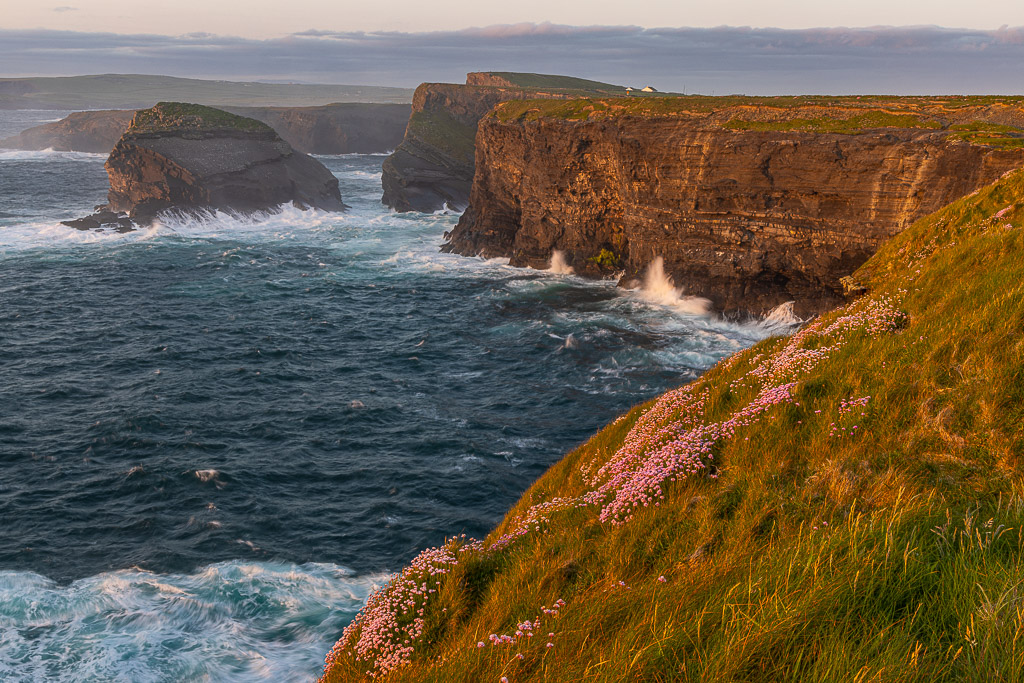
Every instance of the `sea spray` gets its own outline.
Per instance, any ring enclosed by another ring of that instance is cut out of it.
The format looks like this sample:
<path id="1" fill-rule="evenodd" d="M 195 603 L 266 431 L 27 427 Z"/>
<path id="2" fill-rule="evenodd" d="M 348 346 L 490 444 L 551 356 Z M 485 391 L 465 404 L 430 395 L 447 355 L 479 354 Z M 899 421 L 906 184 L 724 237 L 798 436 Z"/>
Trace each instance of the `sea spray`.
<path id="1" fill-rule="evenodd" d="M 574 270 L 566 261 L 564 252 L 558 250 L 554 250 L 551 255 L 550 264 L 548 271 L 554 274 L 566 275 L 570 275 L 574 273 Z"/>
<path id="2" fill-rule="evenodd" d="M 640 293 L 643 298 L 654 303 L 675 308 L 680 312 L 696 315 L 706 314 L 709 310 L 711 302 L 704 298 L 684 295 L 681 288 L 677 288 L 670 276 L 665 273 L 664 266 L 664 259 L 658 255 L 649 265 L 645 272 L 642 286 Z"/>
<path id="3" fill-rule="evenodd" d="M 793 328 L 805 322 L 806 321 L 795 315 L 794 309 L 795 301 L 789 301 L 781 304 L 772 309 L 758 325 L 761 328 L 768 334 L 787 334 L 792 332 Z"/>

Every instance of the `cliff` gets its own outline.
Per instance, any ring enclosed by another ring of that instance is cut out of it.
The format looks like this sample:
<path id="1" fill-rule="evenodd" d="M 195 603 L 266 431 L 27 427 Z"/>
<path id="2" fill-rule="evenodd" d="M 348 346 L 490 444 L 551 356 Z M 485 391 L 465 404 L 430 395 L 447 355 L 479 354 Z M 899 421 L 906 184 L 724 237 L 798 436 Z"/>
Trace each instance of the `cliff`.
<path id="1" fill-rule="evenodd" d="M 147 224 L 162 210 L 192 211 L 221 210 L 243 213 L 272 209 L 288 201 L 302 208 L 315 208 L 334 211 L 344 208 L 339 192 L 337 179 L 318 161 L 294 150 L 266 124 L 209 107 L 178 103 L 163 103 L 135 114 L 128 129 L 115 146 L 106 163 L 110 186 L 106 211 L 91 219 L 67 223 L 75 227 L 94 227 L 91 222 L 110 223 L 109 213 L 127 212 L 134 223 Z"/>
<path id="2" fill-rule="evenodd" d="M 425 551 L 371 598 L 328 656 L 324 681 L 399 680 L 408 683 L 458 681 L 668 681 L 714 683 L 741 681 L 862 681 L 912 683 L 1021 680 L 1024 670 L 1024 619 L 1019 588 L 1024 569 L 1024 258 L 1024 172 L 1018 171 L 924 219 L 890 240 L 852 276 L 870 293 L 812 322 L 791 337 L 769 339 L 718 364 L 700 379 L 631 410 L 564 458 L 532 486 L 498 528 L 480 542 L 456 536 L 443 546 Z"/>
<path id="3" fill-rule="evenodd" d="M 405 104 L 340 103 L 314 107 L 224 107 L 223 110 L 266 123 L 297 151 L 310 154 L 376 153 L 391 151 L 401 142 L 411 107 Z M 0 148 L 108 153 L 127 129 L 134 112 L 125 110 L 74 112 L 60 121 L 42 124 L 0 141 Z"/>
<path id="4" fill-rule="evenodd" d="M 819 313 L 843 300 L 838 278 L 850 274 L 884 242 L 920 217 L 1024 164 L 1024 112 L 1019 101 L 965 102 L 920 98 L 875 102 L 850 98 L 817 102 L 811 99 L 662 98 L 658 99 L 544 101 L 505 103 L 480 123 L 476 146 L 476 173 L 468 206 L 444 249 L 463 255 L 508 256 L 514 265 L 546 268 L 556 249 L 579 274 L 598 277 L 618 275 L 624 285 L 635 282 L 656 257 L 663 257 L 666 273 L 689 294 L 710 299 L 718 310 L 762 313 L 783 302 L 796 300 L 798 316 Z"/>
<path id="5" fill-rule="evenodd" d="M 504 73 L 469 73 L 466 85 L 431 83 L 421 84 L 414 92 L 412 110 L 402 143 L 384 163 L 382 180 L 384 204 L 399 211 L 431 212 L 447 206 L 460 210 L 467 206 L 474 172 L 477 123 L 498 103 L 529 98 L 565 99 L 612 92 L 625 92 L 618 86 L 555 75 Z"/>
<path id="6" fill-rule="evenodd" d="M 100 110 L 96 111 L 75 112 L 58 121 L 42 124 L 28 129 L 16 135 L 0 140 L 0 148 L 31 150 L 53 149 L 59 151 L 70 151 L 108 154 L 127 128 L 135 112 L 128 110 Z"/>

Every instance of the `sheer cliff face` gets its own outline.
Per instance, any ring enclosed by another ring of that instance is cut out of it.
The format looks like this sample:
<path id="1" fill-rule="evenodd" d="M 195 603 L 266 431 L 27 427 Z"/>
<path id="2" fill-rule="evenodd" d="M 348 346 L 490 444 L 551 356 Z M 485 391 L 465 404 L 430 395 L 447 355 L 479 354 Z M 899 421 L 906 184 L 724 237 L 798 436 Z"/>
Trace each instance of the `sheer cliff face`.
<path id="1" fill-rule="evenodd" d="M 403 141 L 384 162 L 382 180 L 383 192 L 382 203 L 399 211 L 414 211 L 431 212 L 447 206 L 461 210 L 467 205 L 474 172 L 474 142 L 478 121 L 498 103 L 527 96 L 522 90 L 514 88 L 484 87 L 465 85 L 424 83 L 416 89 L 410 116 Z"/>
<path id="2" fill-rule="evenodd" d="M 696 116 L 622 116 L 596 120 L 539 119 L 502 121 L 492 115 L 481 122 L 476 143 L 476 174 L 468 207 L 445 248 L 464 255 L 508 256 L 514 265 L 546 268 L 554 250 L 561 250 L 578 273 L 595 276 L 621 275 L 623 284 L 636 280 L 656 257 L 663 257 L 666 271 L 687 294 L 709 298 L 718 310 L 762 313 L 779 304 L 795 299 L 797 314 L 816 313 L 833 305 L 842 297 L 838 279 L 853 272 L 884 241 L 914 221 L 1024 163 L 1024 151 L 969 144 L 934 128 L 884 128 L 850 134 L 729 129 L 713 117 Z"/>
<path id="3" fill-rule="evenodd" d="M 469 74 L 468 85 L 423 83 L 415 90 L 411 114 L 403 141 L 384 162 L 382 180 L 383 192 L 382 203 L 401 212 L 411 211 L 432 212 L 448 206 L 461 211 L 467 206 L 474 175 L 475 150 L 474 145 L 478 122 L 499 103 L 529 98 L 570 99 L 586 94 L 581 91 L 544 92 L 520 88 L 504 79 L 477 79 L 478 74 Z"/>

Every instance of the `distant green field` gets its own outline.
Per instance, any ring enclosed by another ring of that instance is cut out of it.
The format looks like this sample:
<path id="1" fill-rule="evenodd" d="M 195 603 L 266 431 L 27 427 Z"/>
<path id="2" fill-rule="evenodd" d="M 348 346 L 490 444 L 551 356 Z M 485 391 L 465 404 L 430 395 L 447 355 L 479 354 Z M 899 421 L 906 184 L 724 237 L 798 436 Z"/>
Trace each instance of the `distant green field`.
<path id="1" fill-rule="evenodd" d="M 161 101 L 187 101 L 213 106 L 314 106 L 340 102 L 407 103 L 412 101 L 413 89 L 374 86 L 323 84 L 277 84 L 190 79 L 165 76 L 125 74 L 106 74 L 85 76 L 12 79 L 0 79 L 0 109 L 140 109 L 150 107 Z"/>
<path id="2" fill-rule="evenodd" d="M 626 86 L 615 85 L 597 81 L 573 77 L 547 74 L 508 72 L 486 72 L 489 74 L 506 80 L 517 86 L 528 89 L 579 90 L 601 93 L 608 93 L 625 94 Z"/>

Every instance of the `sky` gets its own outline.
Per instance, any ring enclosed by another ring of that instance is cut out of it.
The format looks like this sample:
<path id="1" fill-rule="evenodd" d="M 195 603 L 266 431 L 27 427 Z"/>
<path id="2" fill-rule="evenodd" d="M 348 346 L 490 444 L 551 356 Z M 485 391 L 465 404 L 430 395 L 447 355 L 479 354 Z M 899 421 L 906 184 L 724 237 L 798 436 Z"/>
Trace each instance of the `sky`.
<path id="1" fill-rule="evenodd" d="M 651 85 L 664 91 L 711 94 L 1024 94 L 1024 0 L 981 0 L 965 3 L 883 0 L 831 3 L 820 0 L 731 0 L 727 2 L 648 0 L 620 3 L 573 0 L 518 0 L 514 3 L 455 0 L 396 0 L 352 3 L 335 0 L 250 0 L 226 3 L 220 0 L 176 0 L 172 4 L 116 0 L 60 0 L 64 5 L 6 0 L 0 16 L 0 76 L 48 76 L 105 73 L 144 73 L 203 78 L 378 85 L 413 87 L 425 81 L 462 82 L 467 71 L 523 71 L 566 74 L 637 87 Z"/>
<path id="2" fill-rule="evenodd" d="M 308 30 L 425 32 L 521 23 L 547 23 L 583 26 L 697 27 L 734 26 L 789 28 L 892 26 L 929 24 L 957 28 L 996 29 L 1003 25 L 1024 26 L 1024 3 L 1019 0 L 979 0 L 952 2 L 945 0 L 859 0 L 840 2 L 821 0 L 637 0 L 629 2 L 602 2 L 598 0 L 516 0 L 512 3 L 483 0 L 390 0 L 386 2 L 339 0 L 175 0 L 171 2 L 150 2 L 135 0 L 4 0 L 0 26 L 9 29 L 47 29 L 90 32 L 180 34 L 200 32 L 248 38 L 277 38 Z"/>

